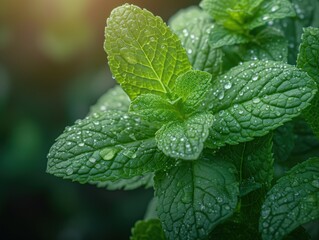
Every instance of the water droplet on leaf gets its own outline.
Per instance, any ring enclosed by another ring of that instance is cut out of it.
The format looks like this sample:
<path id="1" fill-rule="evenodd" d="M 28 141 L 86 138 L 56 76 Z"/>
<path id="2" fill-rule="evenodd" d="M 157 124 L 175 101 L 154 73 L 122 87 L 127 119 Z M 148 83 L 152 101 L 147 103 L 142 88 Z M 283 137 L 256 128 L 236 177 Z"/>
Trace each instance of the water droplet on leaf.
<path id="1" fill-rule="evenodd" d="M 100 156 L 105 160 L 109 160 L 113 159 L 115 155 L 116 155 L 119 150 L 119 149 L 112 147 L 108 147 L 110 148 L 104 148 L 104 149 L 100 151 Z"/>

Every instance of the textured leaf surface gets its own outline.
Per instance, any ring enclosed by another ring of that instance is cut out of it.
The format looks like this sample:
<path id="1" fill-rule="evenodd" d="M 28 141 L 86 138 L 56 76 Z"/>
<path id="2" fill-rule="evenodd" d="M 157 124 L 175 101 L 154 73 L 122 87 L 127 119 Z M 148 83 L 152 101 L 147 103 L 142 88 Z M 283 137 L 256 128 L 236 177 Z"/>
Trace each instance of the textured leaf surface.
<path id="1" fill-rule="evenodd" d="M 214 96 L 212 112 L 214 114 L 215 120 L 206 143 L 210 147 L 215 147 L 222 146 L 226 144 L 236 144 L 240 142 L 248 141 L 258 136 L 262 136 L 286 122 L 299 115 L 302 110 L 306 108 L 316 92 L 316 87 L 315 83 L 305 72 L 301 71 L 294 67 L 280 62 L 266 61 L 256 61 L 254 62 L 248 62 L 231 69 L 227 74 L 220 76 L 217 80 L 213 82 Z"/>
<path id="2" fill-rule="evenodd" d="M 98 114 L 96 113 L 83 120 L 77 121 L 75 125 L 71 127 L 67 127 L 65 131 L 57 140 L 50 150 L 48 157 L 48 162 L 47 171 L 57 176 L 83 183 L 88 182 L 107 181 L 109 180 L 116 181 L 123 178 L 130 178 L 143 175 L 147 173 L 161 169 L 170 161 L 164 154 L 157 149 L 154 137 L 156 129 L 136 116 L 115 111 L 109 111 Z"/>
<path id="3" fill-rule="evenodd" d="M 239 192 L 235 174 L 235 167 L 231 164 L 226 162 L 200 160 L 192 162 L 185 162 L 181 165 L 170 169 L 167 173 L 163 172 L 156 173 L 155 182 L 156 195 L 158 198 L 158 208 L 157 210 L 159 217 L 162 222 L 165 233 L 168 239 L 173 240 L 196 239 L 205 239 L 215 226 L 232 215 L 237 204 L 237 200 Z"/>
<path id="4" fill-rule="evenodd" d="M 89 115 L 91 115 L 95 113 L 103 112 L 111 110 L 115 110 L 119 111 L 128 112 L 129 107 L 130 103 L 130 100 L 126 93 L 124 92 L 120 86 L 115 86 L 115 87 L 109 90 L 103 95 L 99 98 L 96 104 L 91 107 Z"/>
<path id="5" fill-rule="evenodd" d="M 258 60 L 269 60 L 287 62 L 288 50 L 288 45 L 287 41 L 281 32 L 273 28 L 268 27 L 261 31 L 256 34 L 252 42 L 243 45 L 241 50 L 241 54 L 243 61 Z"/>
<path id="6" fill-rule="evenodd" d="M 270 239 L 274 240 L 281 239 L 294 229 L 300 225 L 315 219 L 319 217 L 319 158 L 313 158 L 298 165 L 291 169 L 284 177 L 280 178 L 274 186 L 269 192 L 262 208 L 260 223 L 260 230 L 264 240 Z"/>
<path id="7" fill-rule="evenodd" d="M 197 6 L 191 6 L 180 10 L 169 19 L 169 25 L 174 32 L 182 30 L 186 28 L 189 29 L 189 24 L 194 20 L 196 23 L 197 19 L 205 19 L 203 20 L 210 22 L 212 25 L 212 20 L 210 15 L 201 9 Z"/>
<path id="8" fill-rule="evenodd" d="M 108 55 L 109 63 L 112 72 L 116 79 L 132 99 L 143 93 L 150 93 L 162 95 L 169 94 L 173 86 L 178 75 L 185 72 L 191 68 L 187 55 L 178 38 L 165 24 L 161 18 L 155 16 L 147 10 L 143 10 L 133 5 L 126 4 L 113 10 L 110 17 L 107 22 L 107 26 L 105 30 L 105 49 Z"/>
<path id="9" fill-rule="evenodd" d="M 175 120 L 182 118 L 181 114 L 175 106 L 171 104 L 165 99 L 160 96 L 152 94 L 144 94 L 139 96 L 138 96 L 132 103 L 130 107 L 130 111 L 133 112 L 142 117 L 142 118 L 151 122 L 161 122 L 163 123 Z"/>
<path id="10" fill-rule="evenodd" d="M 235 32 L 219 26 L 215 26 L 211 31 L 209 40 L 212 48 L 219 48 L 225 46 L 238 44 L 242 44 L 250 42 L 250 38 L 240 33 Z"/>
<path id="11" fill-rule="evenodd" d="M 266 0 L 261 3 L 261 4 L 257 11 L 254 15 L 253 19 L 246 23 L 245 27 L 249 29 L 253 29 L 260 26 L 264 25 L 268 22 L 276 19 L 280 19 L 288 17 L 292 17 L 296 16 L 295 11 L 292 5 L 289 0 Z"/>
<path id="12" fill-rule="evenodd" d="M 297 66 L 305 71 L 319 84 L 319 28 L 317 28 L 309 27 L 304 30 L 304 34 L 302 36 L 302 43 L 300 47 L 300 52 L 298 56 L 297 62 Z"/>
<path id="13" fill-rule="evenodd" d="M 166 155 L 176 159 L 193 160 L 197 159 L 202 151 L 204 146 L 204 143 L 209 133 L 209 129 L 213 123 L 213 118 L 211 114 L 205 113 L 200 113 L 192 116 L 182 122 L 179 121 L 171 122 L 163 126 L 160 130 L 156 132 L 156 139 L 159 149 L 165 153 Z"/>
<path id="14" fill-rule="evenodd" d="M 302 43 L 300 47 L 300 52 L 298 56 L 297 62 L 297 66 L 305 71 L 319 84 L 319 28 L 314 28 L 311 27 L 307 28 L 302 36 Z M 315 97 L 311 103 L 311 105 L 304 113 L 305 118 L 312 128 L 315 134 L 319 137 L 319 94 L 317 93 Z"/>
<path id="15" fill-rule="evenodd" d="M 221 49 L 212 49 L 209 42 L 209 37 L 211 30 L 214 26 L 214 24 L 209 16 L 204 12 L 192 7 L 178 13 L 177 17 L 175 17 L 169 22 L 174 32 L 178 35 L 181 40 L 182 44 L 186 50 L 190 62 L 193 67 L 192 69 L 205 71 L 210 73 L 214 76 L 216 76 L 221 72 L 222 68 L 222 58 L 223 54 Z"/>
<path id="16" fill-rule="evenodd" d="M 209 108 L 209 104 L 211 92 L 211 83 L 212 75 L 206 72 L 195 70 L 191 70 L 181 75 L 177 78 L 175 87 L 174 92 L 181 98 L 182 102 L 181 106 L 182 110 L 185 114 L 189 114 L 195 112 L 199 112 L 205 110 Z"/>
<path id="17" fill-rule="evenodd" d="M 127 179 L 120 179 L 116 181 L 93 182 L 89 182 L 92 184 L 98 185 L 96 186 L 100 188 L 105 188 L 109 190 L 121 190 L 119 189 L 128 190 L 133 190 L 140 187 L 149 188 L 153 186 L 153 178 L 154 174 L 152 173 L 148 173 L 142 176 L 137 176 Z"/>
<path id="18" fill-rule="evenodd" d="M 160 240 L 164 240 L 166 239 L 162 228 L 160 220 L 156 219 L 152 219 L 144 221 L 139 221 L 137 222 L 132 230 L 132 235 L 130 239 L 131 240 L 155 240 L 153 239 Z"/>

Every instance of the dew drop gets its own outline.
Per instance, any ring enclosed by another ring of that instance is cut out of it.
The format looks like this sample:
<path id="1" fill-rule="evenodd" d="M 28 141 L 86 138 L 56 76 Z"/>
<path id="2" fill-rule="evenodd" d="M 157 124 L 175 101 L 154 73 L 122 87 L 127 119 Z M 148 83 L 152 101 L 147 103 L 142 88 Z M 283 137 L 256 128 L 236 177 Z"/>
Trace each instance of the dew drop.
<path id="1" fill-rule="evenodd" d="M 267 19 L 268 21 L 269 17 L 270 16 L 267 15 L 263 16 L 262 20 L 266 21 Z"/>
<path id="2" fill-rule="evenodd" d="M 271 9 L 271 12 L 274 12 L 278 10 L 279 8 L 279 6 L 278 5 L 274 5 Z"/>
<path id="3" fill-rule="evenodd" d="M 221 91 L 218 95 L 218 99 L 221 100 L 224 98 L 224 91 Z"/>
<path id="4" fill-rule="evenodd" d="M 109 160 L 113 159 L 113 158 L 117 153 L 119 150 L 120 149 L 109 147 L 111 148 L 104 148 L 104 149 L 100 151 L 100 156 L 105 160 Z"/>
<path id="5" fill-rule="evenodd" d="M 83 147 L 84 145 L 83 141 L 82 143 L 79 143 L 78 146 Z"/>
<path id="6" fill-rule="evenodd" d="M 228 205 L 227 204 L 224 208 L 226 209 L 224 210 L 230 210 L 230 206 Z"/>
<path id="7" fill-rule="evenodd" d="M 252 77 L 253 82 L 254 81 L 257 81 L 259 77 L 257 76 L 259 75 L 256 75 Z"/>
<path id="8" fill-rule="evenodd" d="M 90 159 L 89 157 L 89 162 L 94 163 L 96 162 L 96 159 L 92 157 Z"/>
<path id="9" fill-rule="evenodd" d="M 319 180 L 314 180 L 311 182 L 312 186 L 313 186 L 317 188 L 319 188 Z"/>
<path id="10" fill-rule="evenodd" d="M 225 84 L 224 87 L 226 89 L 230 89 L 232 86 L 233 85 L 229 82 Z"/>
<path id="11" fill-rule="evenodd" d="M 188 54 L 192 54 L 192 49 L 188 49 L 187 52 Z"/>
<path id="12" fill-rule="evenodd" d="M 256 104 L 260 102 L 261 101 L 260 98 L 256 97 L 258 98 L 253 98 L 252 102 Z"/>

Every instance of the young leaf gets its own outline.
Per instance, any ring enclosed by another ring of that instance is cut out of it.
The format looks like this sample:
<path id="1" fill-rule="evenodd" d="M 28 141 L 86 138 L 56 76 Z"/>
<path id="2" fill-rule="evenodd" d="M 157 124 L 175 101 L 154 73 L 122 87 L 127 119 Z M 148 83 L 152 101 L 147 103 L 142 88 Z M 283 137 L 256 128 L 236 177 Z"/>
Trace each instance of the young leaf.
<path id="1" fill-rule="evenodd" d="M 159 130 L 156 133 L 156 139 L 158 148 L 162 151 L 168 156 L 178 159 L 190 160 L 194 160 L 198 158 L 202 151 L 204 146 L 204 143 L 209 133 L 209 129 L 213 123 L 213 118 L 211 114 L 207 113 L 199 113 L 190 117 L 182 122 L 179 121 L 171 122 L 165 125 Z"/>
<path id="2" fill-rule="evenodd" d="M 292 168 L 284 177 L 280 178 L 274 186 L 269 192 L 262 208 L 259 228 L 262 234 L 264 240 L 270 239 L 274 240 L 282 238 L 300 225 L 306 223 L 319 217 L 319 158 L 312 158 Z"/>
<path id="3" fill-rule="evenodd" d="M 185 114 L 189 114 L 195 112 L 200 112 L 205 110 L 209 108 L 209 104 L 211 92 L 211 83 L 212 75 L 206 72 L 195 70 L 191 70 L 181 75 L 177 78 L 176 83 L 174 90 L 178 97 L 182 98 L 182 105 L 181 103 L 182 110 Z"/>
<path id="4" fill-rule="evenodd" d="M 297 66 L 305 71 L 319 84 L 319 28 L 315 28 L 309 27 L 304 30 L 304 34 L 302 36 L 302 43 L 300 47 L 300 52 L 297 59 Z M 312 102 L 311 106 L 305 110 L 304 115 L 308 123 L 309 123 L 317 137 L 319 137 L 319 114 L 318 110 L 319 104 L 319 95 L 318 92 Z"/>
<path id="5" fill-rule="evenodd" d="M 239 0 L 241 1 L 233 0 L 220 1 L 218 0 L 203 0 L 200 5 L 206 11 L 215 19 L 217 23 L 232 31 L 243 32 L 254 29 L 260 26 L 264 25 L 268 22 L 273 20 L 288 17 L 294 17 L 295 13 L 294 9 L 289 1 L 290 0 L 280 0 L 282 1 L 274 0 L 257 0 L 259 1 L 251 0 Z"/>
<path id="6" fill-rule="evenodd" d="M 251 19 L 254 15 L 256 10 L 263 0 L 226 0 L 222 1 L 216 0 L 202 0 L 200 6 L 211 15 L 216 22 L 221 25 L 228 29 L 238 31 L 242 31 L 244 26 L 243 24 L 248 20 L 246 19 Z"/>
<path id="7" fill-rule="evenodd" d="M 166 236 L 169 240 L 200 239 L 205 239 L 214 228 L 218 224 L 232 215 L 236 207 L 239 192 L 235 174 L 235 168 L 232 164 L 225 162 L 209 160 L 201 160 L 190 162 L 183 162 L 182 165 L 172 168 L 167 172 L 157 172 L 154 179 L 156 194 L 158 198 L 158 207 L 157 211 L 165 232 Z"/>
<path id="8" fill-rule="evenodd" d="M 247 36 L 241 33 L 235 32 L 231 30 L 229 30 L 221 26 L 216 25 L 212 30 L 211 30 L 209 39 L 212 48 L 219 48 L 225 46 L 231 45 L 248 43 L 252 40 Z"/>
<path id="9" fill-rule="evenodd" d="M 178 13 L 179 14 L 170 21 L 170 25 L 173 31 L 178 35 L 181 40 L 182 44 L 186 50 L 188 55 L 189 60 L 193 68 L 194 69 L 208 72 L 215 76 L 219 75 L 222 69 L 222 60 L 223 54 L 221 49 L 212 49 L 209 42 L 209 38 L 210 32 L 214 25 L 211 18 L 203 11 L 192 7 L 185 10 Z"/>
<path id="10" fill-rule="evenodd" d="M 149 220 L 143 221 L 139 221 L 137 222 L 132 230 L 132 235 L 129 240 L 155 240 L 153 239 L 160 240 L 166 240 L 161 224 L 161 222 L 157 219 L 151 219 Z"/>
<path id="11" fill-rule="evenodd" d="M 149 188 L 153 186 L 153 178 L 154 174 L 152 173 L 148 173 L 142 176 L 136 176 L 131 178 L 125 179 L 120 179 L 116 181 L 90 182 L 90 184 L 93 184 L 100 188 L 105 188 L 109 190 L 121 190 L 119 189 L 128 190 L 133 190 L 140 187 Z"/>
<path id="12" fill-rule="evenodd" d="M 150 93 L 157 94 L 163 96 L 171 94 L 171 90 L 174 85 L 177 76 L 191 69 L 187 55 L 178 38 L 164 23 L 161 18 L 155 16 L 147 10 L 132 5 L 126 4 L 113 10 L 110 17 L 107 22 L 107 26 L 105 30 L 105 42 L 104 46 L 107 53 L 111 70 L 116 79 L 122 86 L 131 99 L 136 98 L 139 94 Z"/>
<path id="13" fill-rule="evenodd" d="M 207 146 L 214 148 L 222 146 L 226 144 L 234 144 L 251 140 L 255 137 L 264 135 L 286 122 L 299 115 L 302 110 L 306 108 L 316 92 L 316 84 L 305 72 L 301 71 L 294 67 L 280 62 L 266 61 L 256 61 L 254 62 L 247 62 L 230 70 L 227 74 L 220 76 L 218 80 L 213 82 L 213 107 L 211 111 L 214 116 L 214 123 L 210 130 L 210 134 L 206 142 Z"/>
<path id="14" fill-rule="evenodd" d="M 83 120 L 78 120 L 73 127 L 67 127 L 65 131 L 57 140 L 50 150 L 48 157 L 48 161 L 47 172 L 63 178 L 69 179 L 83 183 L 88 182 L 112 181 L 139 176 L 164 168 L 171 160 L 157 149 L 156 143 L 154 136 L 157 129 L 148 123 L 133 115 L 115 111 L 107 111 L 109 112 L 96 113 Z"/>
<path id="15" fill-rule="evenodd" d="M 134 99 L 130 107 L 130 111 L 135 113 L 140 116 L 144 119 L 151 122 L 168 123 L 166 122 L 177 120 L 182 118 L 181 114 L 176 107 L 160 96 L 152 94 L 143 94 Z"/>
<path id="16" fill-rule="evenodd" d="M 128 112 L 128 111 L 130 104 L 130 100 L 126 93 L 124 92 L 120 86 L 115 86 L 115 87 L 109 90 L 102 96 L 98 99 L 97 103 L 90 108 L 90 112 L 89 115 L 93 115 L 95 113 L 103 112 L 111 110 L 115 110 L 119 111 Z"/>

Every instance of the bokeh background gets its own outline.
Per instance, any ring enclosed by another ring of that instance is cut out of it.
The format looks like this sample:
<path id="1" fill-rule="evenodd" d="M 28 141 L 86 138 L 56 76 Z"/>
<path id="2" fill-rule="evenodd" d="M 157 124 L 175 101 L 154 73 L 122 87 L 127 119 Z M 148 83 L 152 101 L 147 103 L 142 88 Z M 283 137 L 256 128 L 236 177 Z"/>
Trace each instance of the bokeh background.
<path id="1" fill-rule="evenodd" d="M 67 125 L 72 125 L 75 120 L 83 117 L 87 114 L 90 105 L 94 104 L 100 95 L 116 83 L 111 78 L 103 48 L 105 21 L 113 8 L 127 2 L 146 8 L 166 20 L 179 9 L 199 3 L 199 0 L 138 0 L 132 1 L 98 0 L 0 0 L 0 7 L 0 211 L 0 238 L 5 240 L 14 239 L 56 239 L 60 240 L 113 239 L 129 239 L 130 230 L 136 220 L 143 218 L 146 207 L 153 194 L 151 190 L 140 189 L 128 192 L 120 191 L 108 191 L 87 185 L 82 185 L 54 177 L 45 173 L 47 152 L 55 139 Z"/>

